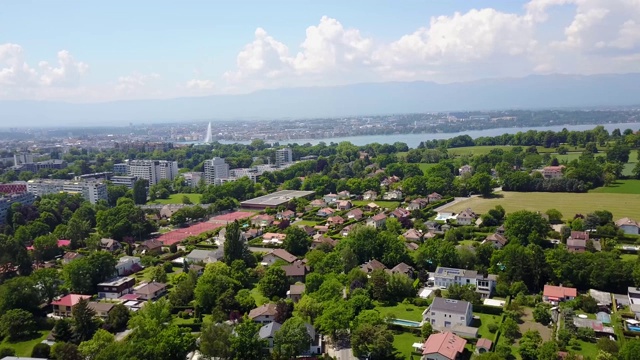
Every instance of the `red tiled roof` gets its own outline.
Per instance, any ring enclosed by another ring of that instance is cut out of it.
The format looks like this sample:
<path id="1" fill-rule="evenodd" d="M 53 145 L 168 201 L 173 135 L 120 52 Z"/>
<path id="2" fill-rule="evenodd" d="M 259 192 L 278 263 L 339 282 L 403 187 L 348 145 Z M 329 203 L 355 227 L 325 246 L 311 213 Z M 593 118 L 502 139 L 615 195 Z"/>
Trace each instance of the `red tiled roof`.
<path id="1" fill-rule="evenodd" d="M 566 287 L 549 285 L 545 285 L 544 288 L 543 295 L 547 297 L 560 298 L 564 298 L 568 296 L 577 297 L 577 289 L 575 288 Z"/>
<path id="2" fill-rule="evenodd" d="M 484 338 L 482 338 L 478 340 L 476 344 L 476 348 L 483 348 L 488 350 L 491 349 L 492 343 L 492 341 L 488 339 Z"/>
<path id="3" fill-rule="evenodd" d="M 52 305 L 64 306 L 68 307 L 72 307 L 74 306 L 83 299 L 90 299 L 91 297 L 90 295 L 72 294 L 68 294 L 60 299 L 52 302 Z"/>
<path id="4" fill-rule="evenodd" d="M 425 341 L 423 348 L 423 355 L 425 355 L 437 353 L 449 359 L 455 359 L 459 353 L 462 353 L 467 342 L 466 340 L 449 332 L 445 332 L 443 333 L 433 334 Z"/>

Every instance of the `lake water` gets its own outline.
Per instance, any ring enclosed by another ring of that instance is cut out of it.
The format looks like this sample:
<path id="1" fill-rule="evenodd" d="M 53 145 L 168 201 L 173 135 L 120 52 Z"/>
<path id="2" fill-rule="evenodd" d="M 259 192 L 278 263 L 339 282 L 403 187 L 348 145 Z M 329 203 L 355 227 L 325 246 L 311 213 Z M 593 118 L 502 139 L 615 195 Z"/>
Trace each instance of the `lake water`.
<path id="1" fill-rule="evenodd" d="M 361 146 L 373 143 L 390 144 L 397 142 L 404 142 L 411 148 L 416 148 L 422 142 L 427 140 L 446 139 L 452 138 L 459 135 L 468 135 L 473 138 L 484 137 L 493 137 L 505 134 L 514 134 L 518 132 L 525 132 L 530 130 L 543 131 L 551 131 L 558 132 L 565 128 L 571 131 L 581 131 L 590 130 L 597 126 L 597 124 L 589 125 L 562 125 L 542 127 L 524 127 L 500 128 L 460 132 L 454 133 L 439 133 L 405 134 L 373 135 L 362 136 L 340 137 L 317 139 L 306 139 L 286 140 L 278 141 L 281 145 L 294 143 L 301 144 L 309 143 L 313 145 L 323 142 L 328 144 L 332 142 L 337 143 L 347 141 L 357 146 Z M 640 129 L 640 123 L 614 123 L 610 124 L 601 124 L 606 130 L 610 132 L 617 128 L 623 131 L 629 128 L 635 131 Z M 237 143 L 249 145 L 250 141 L 219 141 L 220 143 L 227 144 Z"/>

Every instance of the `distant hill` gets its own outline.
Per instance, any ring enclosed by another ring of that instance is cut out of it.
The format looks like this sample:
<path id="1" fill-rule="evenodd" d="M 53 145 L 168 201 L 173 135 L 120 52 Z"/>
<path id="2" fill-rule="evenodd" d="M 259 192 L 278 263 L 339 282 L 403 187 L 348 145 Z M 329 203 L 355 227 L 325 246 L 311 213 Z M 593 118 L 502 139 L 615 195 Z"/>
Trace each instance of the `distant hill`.
<path id="1" fill-rule="evenodd" d="M 640 105 L 640 73 L 583 76 L 575 75 L 550 75 L 503 79 L 491 79 L 460 83 L 440 84 L 429 82 L 401 82 L 367 83 L 330 87 L 313 87 L 264 90 L 242 95 L 220 95 L 204 97 L 189 97 L 164 100 L 138 100 L 83 104 L 39 101 L 0 101 L 0 126 L 95 125 L 119 125 L 128 123 L 203 120 L 286 118 L 334 117 L 353 115 L 373 115 L 443 111 L 561 108 Z"/>

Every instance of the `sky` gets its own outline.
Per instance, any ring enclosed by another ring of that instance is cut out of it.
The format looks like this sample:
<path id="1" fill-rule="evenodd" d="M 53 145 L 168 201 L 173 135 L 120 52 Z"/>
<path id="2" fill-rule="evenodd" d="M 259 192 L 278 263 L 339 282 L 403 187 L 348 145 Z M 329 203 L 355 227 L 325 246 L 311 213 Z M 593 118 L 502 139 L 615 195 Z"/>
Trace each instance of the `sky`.
<path id="1" fill-rule="evenodd" d="M 181 1 L 147 0 L 125 1 L 54 1 L 4 0 L 0 13 L 0 100 L 42 100 L 80 103 L 247 93 L 262 89 L 316 86 L 331 86 L 365 82 L 410 81 L 461 82 L 487 78 L 521 77 L 539 74 L 595 74 L 640 72 L 640 0 L 473 0 L 419 0 L 393 1 L 359 0 Z"/>

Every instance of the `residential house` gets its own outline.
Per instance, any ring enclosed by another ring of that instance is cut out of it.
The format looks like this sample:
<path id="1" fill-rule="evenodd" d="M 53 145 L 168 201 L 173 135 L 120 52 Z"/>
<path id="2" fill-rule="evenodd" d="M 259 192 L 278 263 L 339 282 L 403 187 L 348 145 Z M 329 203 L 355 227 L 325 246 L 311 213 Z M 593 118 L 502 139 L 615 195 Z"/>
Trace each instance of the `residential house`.
<path id="1" fill-rule="evenodd" d="M 422 347 L 422 356 L 421 360 L 455 360 L 460 359 L 464 351 L 467 340 L 464 339 L 450 332 L 439 333 L 431 334 L 427 340 L 424 343 Z"/>
<path id="2" fill-rule="evenodd" d="M 338 216 L 328 217 L 326 224 L 331 226 L 335 226 L 344 224 L 345 220 L 342 217 Z"/>
<path id="3" fill-rule="evenodd" d="M 304 225 L 299 225 L 298 227 L 302 229 L 308 236 L 313 236 L 316 232 L 314 228 L 310 226 Z"/>
<path id="4" fill-rule="evenodd" d="M 357 208 L 356 208 L 354 209 L 353 209 L 346 214 L 347 215 L 347 219 L 352 220 L 352 219 L 358 221 L 362 219 L 364 215 L 363 211 L 361 209 Z"/>
<path id="5" fill-rule="evenodd" d="M 299 262 L 295 262 L 295 263 L 288 265 L 280 267 L 285 271 L 286 275 L 290 282 L 294 283 L 299 282 L 305 282 L 306 276 L 310 269 L 304 264 Z"/>
<path id="6" fill-rule="evenodd" d="M 277 214 L 276 217 L 277 219 L 282 220 L 288 220 L 290 221 L 295 219 L 296 215 L 294 211 L 288 210 L 286 210 L 282 212 Z"/>
<path id="7" fill-rule="evenodd" d="M 158 255 L 162 253 L 162 248 L 163 244 L 161 241 L 154 239 L 150 239 L 152 240 L 147 240 L 141 243 L 136 249 L 138 253 L 149 255 L 150 254 L 158 254 Z"/>
<path id="8" fill-rule="evenodd" d="M 247 240 L 249 240 L 257 237 L 262 235 L 262 229 L 258 228 L 253 228 L 246 230 L 244 233 L 244 238 Z M 223 229 L 221 231 L 223 230 L 227 231 L 223 228 Z"/>
<path id="9" fill-rule="evenodd" d="M 561 302 L 565 301 L 572 300 L 577 297 L 577 289 L 568 287 L 548 285 L 545 285 L 543 291 L 543 301 L 550 304 L 556 305 Z"/>
<path id="10" fill-rule="evenodd" d="M 131 293 L 136 281 L 134 277 L 118 277 L 101 283 L 97 284 L 98 298 L 116 299 L 126 294 Z"/>
<path id="11" fill-rule="evenodd" d="M 431 203 L 432 203 L 440 201 L 443 199 L 443 196 L 435 192 L 433 193 L 428 195 L 427 198 L 430 204 Z"/>
<path id="12" fill-rule="evenodd" d="M 387 192 L 383 195 L 383 199 L 386 200 L 402 200 L 403 196 L 402 192 L 399 190 L 392 190 Z"/>
<path id="13" fill-rule="evenodd" d="M 166 205 L 165 205 L 161 208 L 159 213 L 161 218 L 166 219 L 170 219 L 174 213 L 186 206 L 183 204 L 168 204 Z"/>
<path id="14" fill-rule="evenodd" d="M 258 337 L 265 342 L 267 347 L 269 351 L 272 351 L 274 346 L 274 339 L 275 335 L 280 329 L 282 325 L 277 322 L 273 321 L 266 324 L 260 328 L 258 333 Z"/>
<path id="15" fill-rule="evenodd" d="M 326 207 L 328 208 L 323 208 L 319 210 L 318 209 L 317 216 L 324 217 L 332 216 L 335 211 L 334 209 L 330 208 Z"/>
<path id="16" fill-rule="evenodd" d="M 63 264 L 65 264 L 65 265 L 73 261 L 74 260 L 84 257 L 85 256 L 81 254 L 76 252 L 66 252 L 63 257 L 62 260 Z"/>
<path id="17" fill-rule="evenodd" d="M 138 295 L 140 300 L 156 300 L 161 297 L 167 293 L 167 285 L 163 283 L 155 282 L 156 281 L 148 283 L 137 286 L 134 290 L 134 294 Z"/>
<path id="18" fill-rule="evenodd" d="M 338 241 L 335 240 L 331 238 L 321 235 L 319 236 L 314 236 L 313 241 L 312 239 L 311 250 L 316 249 L 322 245 L 325 244 L 333 248 L 338 245 Z"/>
<path id="19" fill-rule="evenodd" d="M 506 245 L 508 240 L 507 241 L 506 237 L 500 234 L 496 233 L 495 233 L 486 237 L 482 242 L 482 244 L 488 243 L 492 245 L 495 249 L 500 249 Z"/>
<path id="20" fill-rule="evenodd" d="M 408 250 L 415 251 L 419 249 L 419 245 L 417 243 L 411 242 L 405 242 L 405 246 L 406 246 Z"/>
<path id="21" fill-rule="evenodd" d="M 476 292 L 480 294 L 482 298 L 489 298 L 495 289 L 497 282 L 497 276 L 492 274 L 486 275 L 480 274 L 476 271 L 472 270 L 442 267 L 438 267 L 434 273 L 434 285 L 446 288 L 453 284 L 464 285 L 474 285 Z"/>
<path id="22" fill-rule="evenodd" d="M 640 304 L 640 287 L 628 287 L 628 296 L 629 304 Z"/>
<path id="23" fill-rule="evenodd" d="M 590 289 L 588 293 L 593 298 L 597 301 L 597 305 L 601 308 L 606 310 L 607 309 L 611 309 L 612 305 L 612 302 L 611 293 L 607 292 L 600 291 L 595 289 Z"/>
<path id="24" fill-rule="evenodd" d="M 143 269 L 141 262 L 141 258 L 133 256 L 124 256 L 119 258 L 117 263 L 115 267 L 118 276 L 124 276 L 132 274 L 137 272 Z"/>
<path id="25" fill-rule="evenodd" d="M 276 233 L 267 233 L 262 236 L 264 237 L 263 238 L 262 243 L 266 245 L 282 245 L 286 237 L 286 234 Z"/>
<path id="26" fill-rule="evenodd" d="M 198 277 L 203 275 L 204 271 L 204 266 L 193 264 L 189 264 L 189 271 L 194 271 L 198 276 Z"/>
<path id="27" fill-rule="evenodd" d="M 249 312 L 248 317 L 253 321 L 257 323 L 264 324 L 268 324 L 275 321 L 275 317 L 277 314 L 277 309 L 276 304 L 272 303 L 268 303 L 253 309 Z"/>
<path id="28" fill-rule="evenodd" d="M 314 229 L 316 234 L 326 234 L 329 230 L 329 226 L 317 225 L 313 227 L 315 228 Z"/>
<path id="29" fill-rule="evenodd" d="M 95 302 L 91 301 L 88 303 L 88 307 L 96 313 L 96 316 L 102 319 L 106 319 L 111 311 L 114 307 L 116 303 L 106 302 Z"/>
<path id="30" fill-rule="evenodd" d="M 390 216 L 399 219 L 397 220 L 401 220 L 409 217 L 410 216 L 410 212 L 407 210 L 399 207 L 397 208 L 391 212 Z"/>
<path id="31" fill-rule="evenodd" d="M 571 235 L 567 239 L 567 250 L 571 252 L 585 252 L 587 247 L 587 243 L 589 240 L 589 233 L 584 231 L 571 231 Z"/>
<path id="32" fill-rule="evenodd" d="M 350 191 L 344 190 L 337 193 L 338 197 L 339 200 L 343 200 L 350 199 L 351 197 Z"/>
<path id="33" fill-rule="evenodd" d="M 373 227 L 377 229 L 382 227 L 385 225 L 387 217 L 384 213 L 380 213 L 366 220 L 366 225 L 369 226 Z"/>
<path id="34" fill-rule="evenodd" d="M 419 198 L 411 201 L 407 207 L 407 210 L 411 211 L 418 210 L 422 209 L 428 205 L 428 200 L 423 198 Z"/>
<path id="35" fill-rule="evenodd" d="M 472 306 L 469 302 L 461 300 L 457 300 L 435 297 L 430 306 L 422 313 L 423 321 L 431 323 L 432 327 L 437 330 L 453 329 L 457 327 L 468 327 L 471 323 L 473 319 Z"/>
<path id="36" fill-rule="evenodd" d="M 372 202 L 370 203 L 369 203 L 363 207 L 364 211 L 371 212 L 378 211 L 380 208 L 380 206 L 373 202 Z"/>
<path id="37" fill-rule="evenodd" d="M 471 175 L 473 170 L 473 168 L 469 165 L 463 165 L 462 167 L 458 169 L 459 173 L 460 176 L 469 175 Z"/>
<path id="38" fill-rule="evenodd" d="M 121 244 L 117 241 L 113 239 L 107 238 L 102 238 L 100 241 L 99 245 L 101 250 L 110 251 L 108 252 L 113 252 L 122 248 Z"/>
<path id="39" fill-rule="evenodd" d="M 640 224 L 634 220 L 627 217 L 620 219 L 615 222 L 615 225 L 625 232 L 625 234 L 637 235 L 640 234 Z"/>
<path id="40" fill-rule="evenodd" d="M 330 204 L 339 200 L 339 196 L 336 194 L 331 193 L 323 196 L 323 201 L 328 204 Z"/>
<path id="41" fill-rule="evenodd" d="M 252 226 L 257 227 L 266 227 L 272 225 L 275 219 L 274 217 L 266 214 L 262 214 L 262 215 L 255 216 L 251 221 Z"/>
<path id="42" fill-rule="evenodd" d="M 211 250 L 193 249 L 189 254 L 185 256 L 185 260 L 191 264 L 202 264 L 213 263 L 221 260 L 225 253 L 221 250 L 215 251 Z"/>
<path id="43" fill-rule="evenodd" d="M 373 259 L 365 263 L 360 266 L 361 270 L 366 273 L 370 273 L 374 271 L 375 270 L 387 270 L 386 266 L 379 261 L 375 259 Z"/>
<path id="44" fill-rule="evenodd" d="M 557 166 L 550 166 L 544 167 L 541 171 L 542 176 L 546 179 L 554 179 L 561 178 L 563 175 L 563 171 L 565 167 L 564 165 L 561 165 Z"/>
<path id="45" fill-rule="evenodd" d="M 488 352 L 490 352 L 493 344 L 491 340 L 484 338 L 482 338 L 477 341 L 475 349 L 475 353 L 478 354 L 482 354 Z"/>
<path id="46" fill-rule="evenodd" d="M 378 195 L 377 192 L 369 190 L 363 193 L 363 200 L 370 201 L 376 200 Z"/>
<path id="47" fill-rule="evenodd" d="M 350 200 L 342 200 L 338 201 L 337 209 L 341 211 L 343 211 L 351 209 L 353 205 Z"/>
<path id="48" fill-rule="evenodd" d="M 322 199 L 314 199 L 316 200 L 312 200 L 309 205 L 314 208 L 319 208 L 324 207 L 328 204 Z"/>
<path id="49" fill-rule="evenodd" d="M 408 229 L 402 236 L 408 241 L 419 242 L 422 240 L 423 236 L 421 232 L 415 229 Z"/>
<path id="50" fill-rule="evenodd" d="M 462 225 L 470 225 L 474 224 L 477 217 L 476 213 L 474 213 L 471 209 L 467 208 L 461 212 L 456 216 L 456 220 L 457 224 Z"/>
<path id="51" fill-rule="evenodd" d="M 297 257 L 291 254 L 283 249 L 275 249 L 264 256 L 261 263 L 265 266 L 273 265 L 276 261 L 281 260 L 286 262 L 290 264 L 296 261 Z"/>
<path id="52" fill-rule="evenodd" d="M 287 292 L 287 298 L 292 300 L 295 303 L 299 301 L 304 293 L 305 289 L 305 285 L 303 284 L 299 284 L 295 285 L 290 285 L 290 289 Z"/>
<path id="53" fill-rule="evenodd" d="M 425 227 L 428 229 L 428 230 L 433 232 L 440 231 L 441 226 L 438 222 L 431 220 L 424 222 Z"/>
<path id="54" fill-rule="evenodd" d="M 436 234 L 434 232 L 430 231 L 423 233 L 423 239 L 426 240 L 431 239 L 436 237 Z"/>
<path id="55" fill-rule="evenodd" d="M 86 300 L 91 298 L 91 295 L 69 294 L 61 298 L 52 302 L 53 314 L 60 317 L 68 317 L 72 316 L 72 311 L 75 306 L 82 300 Z"/>
<path id="56" fill-rule="evenodd" d="M 506 234 L 505 233 L 505 229 L 504 225 L 499 226 L 496 230 L 496 233 L 502 235 Z"/>
<path id="57" fill-rule="evenodd" d="M 346 226 L 342 229 L 341 234 L 343 237 L 347 237 L 352 229 L 354 228 L 355 224 L 351 224 Z"/>
<path id="58" fill-rule="evenodd" d="M 388 271 L 391 274 L 404 274 L 411 278 L 413 278 L 415 271 L 415 269 L 411 266 L 403 262 L 402 262 L 397 265 Z"/>

